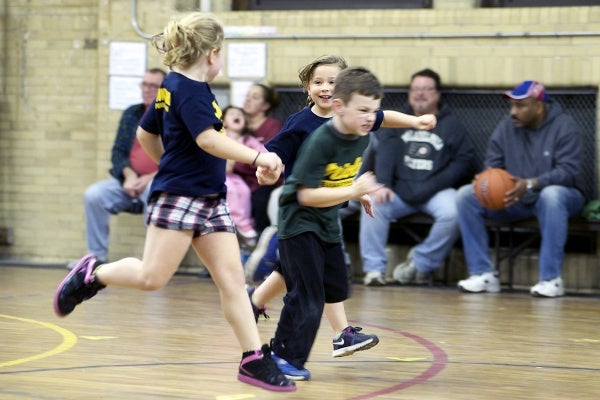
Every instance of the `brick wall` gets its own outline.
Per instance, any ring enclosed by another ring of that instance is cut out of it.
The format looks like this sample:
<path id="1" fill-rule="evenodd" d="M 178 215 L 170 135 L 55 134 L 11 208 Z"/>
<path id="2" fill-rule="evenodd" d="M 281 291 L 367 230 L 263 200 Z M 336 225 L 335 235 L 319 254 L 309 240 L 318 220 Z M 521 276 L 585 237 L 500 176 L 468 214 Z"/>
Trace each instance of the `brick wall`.
<path id="1" fill-rule="evenodd" d="M 0 256 L 47 262 L 60 262 L 78 257 L 85 249 L 82 195 L 87 185 L 108 175 L 110 148 L 121 112 L 108 108 L 108 48 L 111 41 L 147 41 L 134 31 L 131 22 L 131 0 L 0 0 L 0 43 L 3 53 L 0 69 L 0 83 L 3 95 L 0 100 L 0 227 L 14 227 L 15 243 L 11 246 L 0 246 Z M 297 85 L 297 70 L 316 56 L 328 53 L 343 54 L 351 65 L 363 65 L 375 71 L 386 86 L 406 86 L 411 73 L 424 67 L 436 69 L 449 86 L 507 88 L 526 78 L 535 78 L 552 87 L 573 86 L 597 86 L 600 81 L 600 44 L 596 35 L 578 35 L 522 36 L 521 33 L 600 32 L 600 7 L 522 8 L 490 9 L 466 8 L 470 1 L 454 0 L 455 7 L 442 7 L 440 2 L 430 10 L 411 10 L 223 12 L 225 1 L 213 2 L 218 16 L 228 26 L 273 26 L 280 37 L 250 39 L 267 43 L 267 79 L 279 85 Z M 137 217 L 113 218 L 111 252 L 112 258 L 141 253 L 144 232 L 143 225 Z M 136 19 L 141 30 L 148 33 L 158 33 L 171 16 L 176 14 L 173 1 L 139 1 Z M 160 66 L 160 59 L 149 46 L 147 66 Z M 227 86 L 230 81 L 224 68 L 224 75 L 216 79 L 215 86 Z M 325 38 L 308 38 L 315 34 L 330 35 Z"/>

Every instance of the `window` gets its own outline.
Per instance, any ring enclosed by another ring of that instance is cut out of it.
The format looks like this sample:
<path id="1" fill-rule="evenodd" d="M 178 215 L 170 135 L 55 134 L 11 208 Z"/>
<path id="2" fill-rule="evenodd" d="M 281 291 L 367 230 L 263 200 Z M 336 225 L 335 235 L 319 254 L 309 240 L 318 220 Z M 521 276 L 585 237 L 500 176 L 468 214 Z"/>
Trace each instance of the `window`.
<path id="1" fill-rule="evenodd" d="M 306 10 L 329 9 L 384 9 L 401 8 L 405 9 L 426 8 L 432 8 L 433 0 L 380 0 L 360 1 L 334 0 L 234 0 L 232 3 L 233 10 L 238 11 L 255 10 L 259 11 L 268 10 Z"/>
<path id="2" fill-rule="evenodd" d="M 600 0 L 481 0 L 481 7 L 485 8 L 488 7 L 494 8 L 511 7 L 545 7 L 568 6 L 589 6 L 600 5 Z"/>

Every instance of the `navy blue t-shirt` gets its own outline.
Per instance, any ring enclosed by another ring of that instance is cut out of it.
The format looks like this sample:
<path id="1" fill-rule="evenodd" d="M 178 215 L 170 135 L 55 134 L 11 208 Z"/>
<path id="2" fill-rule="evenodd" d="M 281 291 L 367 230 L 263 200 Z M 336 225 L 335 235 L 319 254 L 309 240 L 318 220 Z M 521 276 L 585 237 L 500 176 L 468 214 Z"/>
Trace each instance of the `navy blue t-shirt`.
<path id="1" fill-rule="evenodd" d="M 222 112 L 208 84 L 192 80 L 176 72 L 170 72 L 163 82 L 153 106 L 149 108 L 139 124 L 144 130 L 161 136 L 165 152 L 161 157 L 158 171 L 152 182 L 151 196 L 161 192 L 167 192 L 171 194 L 195 197 L 212 194 L 225 194 L 225 160 L 214 156 L 201 149 L 195 141 L 199 133 L 212 128 L 225 135 L 221 119 Z"/>

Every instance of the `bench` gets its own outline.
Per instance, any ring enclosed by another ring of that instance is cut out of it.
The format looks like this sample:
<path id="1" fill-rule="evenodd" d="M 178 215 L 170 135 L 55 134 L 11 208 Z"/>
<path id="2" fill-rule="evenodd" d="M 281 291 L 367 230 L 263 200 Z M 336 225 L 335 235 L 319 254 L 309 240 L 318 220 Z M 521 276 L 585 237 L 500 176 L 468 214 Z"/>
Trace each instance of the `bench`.
<path id="1" fill-rule="evenodd" d="M 389 232 L 388 243 L 396 243 L 414 245 L 419 243 L 424 240 L 430 229 L 433 222 L 433 218 L 427 214 L 421 213 L 416 213 L 397 220 L 391 223 Z M 358 212 L 342 219 L 343 234 L 345 242 L 358 243 L 360 218 L 360 214 Z M 443 266 L 442 279 L 443 284 L 448 284 L 449 280 L 449 273 L 450 263 L 448 258 Z"/>
<path id="2" fill-rule="evenodd" d="M 497 272 L 500 273 L 502 263 L 506 261 L 507 277 L 500 276 L 502 285 L 513 288 L 514 272 L 517 257 L 526 249 L 531 249 L 538 252 L 540 235 L 538 220 L 533 217 L 523 220 L 510 222 L 502 221 L 486 220 L 486 225 L 490 239 L 490 247 L 493 252 L 494 264 Z M 411 246 L 421 242 L 426 236 L 433 223 L 433 217 L 423 213 L 417 213 L 392 222 L 390 226 L 388 243 L 399 243 Z M 570 237 L 581 235 L 586 237 L 588 241 L 578 241 L 579 247 L 587 247 L 587 252 L 595 254 L 597 233 L 600 232 L 600 221 L 590 221 L 580 216 L 569 219 L 568 233 Z M 358 243 L 358 236 L 360 217 L 358 212 L 343 219 L 342 222 L 345 241 Z M 442 283 L 448 286 L 450 262 L 447 258 L 442 271 Z M 462 243 L 459 239 L 454 246 L 462 249 Z M 404 235 L 399 235 L 400 231 Z"/>
<path id="3" fill-rule="evenodd" d="M 486 220 L 486 225 L 491 233 L 493 238 L 494 260 L 495 268 L 499 272 L 502 261 L 507 261 L 508 278 L 502 282 L 502 276 L 500 277 L 502 283 L 512 289 L 513 287 L 514 270 L 516 257 L 526 249 L 536 244 L 535 249 L 540 249 L 536 242 L 541 238 L 538 221 L 533 217 L 527 219 L 513 222 Z M 596 253 L 596 243 L 597 233 L 600 232 L 600 222 L 596 221 L 590 221 L 580 216 L 576 216 L 569 220 L 568 229 L 568 235 L 571 237 L 575 235 L 586 235 L 590 240 L 588 244 L 590 253 Z M 505 232 L 507 239 L 507 243 L 503 246 L 501 243 L 501 235 Z M 518 234 L 522 234 L 525 238 L 519 243 L 515 243 L 515 239 Z"/>

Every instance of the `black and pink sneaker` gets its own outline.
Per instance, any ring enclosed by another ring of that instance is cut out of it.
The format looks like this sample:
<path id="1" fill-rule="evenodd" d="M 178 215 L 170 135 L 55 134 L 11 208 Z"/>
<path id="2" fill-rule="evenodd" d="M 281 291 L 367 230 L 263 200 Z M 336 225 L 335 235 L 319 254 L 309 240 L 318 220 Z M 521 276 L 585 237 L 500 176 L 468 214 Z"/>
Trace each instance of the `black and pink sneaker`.
<path id="1" fill-rule="evenodd" d="M 287 392 L 296 390 L 296 386 L 294 382 L 286 378 L 271 357 L 271 351 L 268 345 L 264 344 L 260 350 L 256 350 L 242 359 L 239 367 L 238 380 L 256 386 L 272 391 Z"/>
<path id="2" fill-rule="evenodd" d="M 92 273 L 98 264 L 96 257 L 92 254 L 88 254 L 80 260 L 59 285 L 55 293 L 54 300 L 54 309 L 56 314 L 61 317 L 65 317 L 73 311 L 75 307 L 83 301 L 95 296 L 97 292 L 106 286 L 97 281 Z"/>

